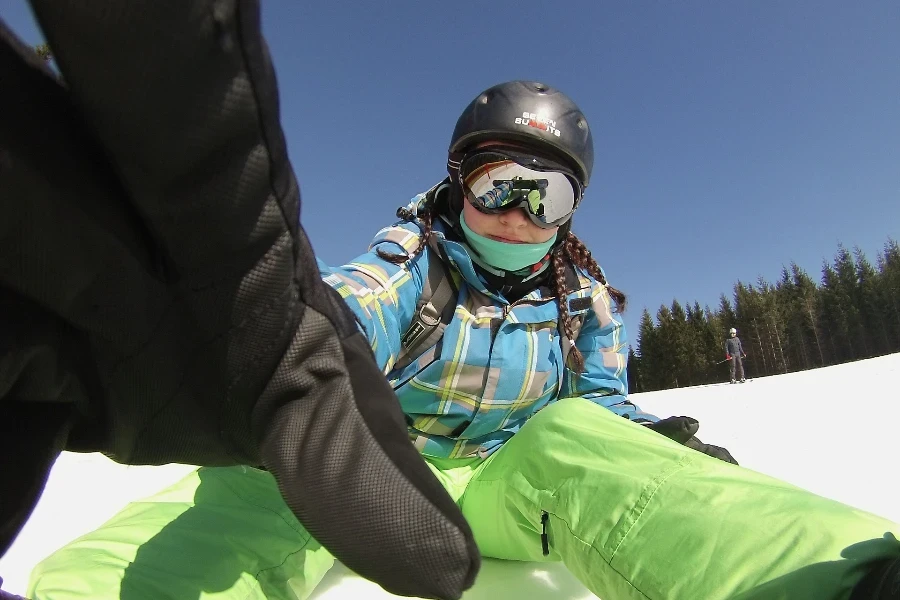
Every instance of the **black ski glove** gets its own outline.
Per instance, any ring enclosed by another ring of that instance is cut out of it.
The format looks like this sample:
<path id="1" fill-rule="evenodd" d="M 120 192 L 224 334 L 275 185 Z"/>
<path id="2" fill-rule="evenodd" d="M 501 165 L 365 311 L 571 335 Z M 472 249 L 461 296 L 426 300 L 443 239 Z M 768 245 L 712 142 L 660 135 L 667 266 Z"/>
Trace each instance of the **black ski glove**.
<path id="1" fill-rule="evenodd" d="M 683 445 L 708 455 L 733 464 L 738 464 L 727 449 L 702 442 L 694 436 L 699 429 L 699 421 L 690 417 L 678 416 L 664 419 L 654 423 L 650 423 L 645 426 Z"/>
<path id="2" fill-rule="evenodd" d="M 66 85 L 0 23 L 0 474 L 0 553 L 5 552 L 32 510 L 56 456 L 63 450 L 100 451 L 125 464 L 262 465 L 274 475 L 285 501 L 313 536 L 349 567 L 398 595 L 457 599 L 473 581 L 481 560 L 470 530 L 461 513 L 408 440 L 405 422 L 396 399 L 342 298 L 321 281 L 313 253 L 299 223 L 300 199 L 279 121 L 277 86 L 260 28 L 258 3 L 208 0 L 32 0 L 32 5 Z"/>

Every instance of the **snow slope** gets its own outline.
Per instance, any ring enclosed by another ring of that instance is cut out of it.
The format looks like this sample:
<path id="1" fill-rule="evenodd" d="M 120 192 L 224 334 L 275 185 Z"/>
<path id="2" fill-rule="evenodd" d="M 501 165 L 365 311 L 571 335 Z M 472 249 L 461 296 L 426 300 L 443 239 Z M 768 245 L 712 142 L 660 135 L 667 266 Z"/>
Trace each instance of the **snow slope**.
<path id="1" fill-rule="evenodd" d="M 777 477 L 821 494 L 900 522 L 900 481 L 897 476 L 900 453 L 896 428 L 900 420 L 900 353 L 889 356 L 810 371 L 757 379 L 742 385 L 724 384 L 632 395 L 632 399 L 644 409 L 660 416 L 680 414 L 696 417 L 702 423 L 698 436 L 704 441 L 727 447 L 742 465 Z M 4 590 L 23 594 L 30 568 L 43 557 L 75 537 L 98 526 L 127 503 L 150 494 L 177 480 L 194 467 L 173 464 L 161 467 L 129 467 L 116 464 L 98 455 L 65 454 L 59 459 L 35 513 L 9 552 L 0 561 L 0 575 L 5 579 Z M 465 600 L 545 599 L 582 600 L 595 598 L 561 566 L 486 560 L 476 586 L 465 595 Z M 392 598 L 377 586 L 358 577 L 339 564 L 331 570 L 312 597 L 316 600 Z"/>

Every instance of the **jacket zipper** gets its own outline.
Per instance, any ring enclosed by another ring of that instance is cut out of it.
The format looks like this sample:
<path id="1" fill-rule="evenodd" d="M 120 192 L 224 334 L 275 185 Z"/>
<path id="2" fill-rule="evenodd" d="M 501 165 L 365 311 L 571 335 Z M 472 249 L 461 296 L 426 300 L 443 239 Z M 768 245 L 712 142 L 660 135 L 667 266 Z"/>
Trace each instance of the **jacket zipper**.
<path id="1" fill-rule="evenodd" d="M 492 319 L 491 324 L 491 335 L 489 353 L 492 352 L 494 343 L 498 332 L 502 324 L 508 316 L 512 308 L 517 302 L 503 306 L 501 318 Z"/>

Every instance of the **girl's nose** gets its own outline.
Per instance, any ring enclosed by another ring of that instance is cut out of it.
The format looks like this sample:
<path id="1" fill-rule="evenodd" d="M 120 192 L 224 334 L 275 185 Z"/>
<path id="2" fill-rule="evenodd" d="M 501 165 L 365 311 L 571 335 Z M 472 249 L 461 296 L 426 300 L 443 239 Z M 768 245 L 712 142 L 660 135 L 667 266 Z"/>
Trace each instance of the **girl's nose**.
<path id="1" fill-rule="evenodd" d="M 527 225 L 529 218 L 525 213 L 525 209 L 514 209 L 499 214 L 499 221 L 503 224 L 512 227 L 518 228 Z"/>

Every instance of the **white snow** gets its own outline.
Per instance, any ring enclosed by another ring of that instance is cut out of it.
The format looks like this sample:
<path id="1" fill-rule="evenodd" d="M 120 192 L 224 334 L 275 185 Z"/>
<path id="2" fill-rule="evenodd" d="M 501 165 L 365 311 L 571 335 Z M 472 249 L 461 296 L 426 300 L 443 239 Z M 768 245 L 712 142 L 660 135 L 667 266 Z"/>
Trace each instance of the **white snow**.
<path id="1" fill-rule="evenodd" d="M 685 415 L 696 417 L 702 423 L 698 435 L 703 441 L 727 447 L 741 464 L 846 503 L 900 522 L 900 480 L 897 475 L 900 456 L 897 429 L 900 418 L 900 353 L 889 356 L 810 371 L 757 379 L 744 384 L 724 384 L 632 395 L 632 399 L 644 409 L 660 416 Z M 0 559 L 0 571 L 6 591 L 23 594 L 31 567 L 51 551 L 98 526 L 129 502 L 148 495 L 176 481 L 194 467 L 182 465 L 155 467 L 130 467 L 116 464 L 101 456 L 65 453 L 57 462 L 37 509 L 9 552 Z M 550 565 L 486 560 L 476 586 L 465 595 L 465 600 L 544 599 L 583 600 L 595 598 L 559 564 Z M 311 598 L 317 600 L 395 598 L 374 584 L 361 579 L 339 564 L 331 570 Z"/>

